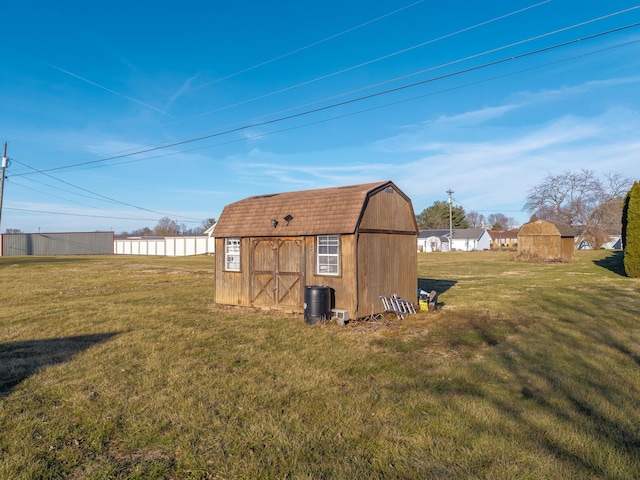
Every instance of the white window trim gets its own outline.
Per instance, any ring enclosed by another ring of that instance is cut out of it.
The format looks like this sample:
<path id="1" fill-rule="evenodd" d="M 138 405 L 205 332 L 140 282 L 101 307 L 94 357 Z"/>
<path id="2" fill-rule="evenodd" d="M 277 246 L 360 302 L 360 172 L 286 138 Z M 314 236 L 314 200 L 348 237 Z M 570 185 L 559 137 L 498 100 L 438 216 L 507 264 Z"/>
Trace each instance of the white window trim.
<path id="1" fill-rule="evenodd" d="M 240 264 L 241 266 L 240 257 L 240 237 L 233 237 L 231 238 L 225 238 L 225 262 L 224 266 L 225 271 L 230 271 L 237 272 L 241 271 Z"/>
<path id="2" fill-rule="evenodd" d="M 339 235 L 320 235 L 316 237 L 316 274 L 324 276 L 339 276 L 341 273 L 341 258 L 340 239 Z M 324 243 L 322 246 L 327 247 L 336 247 L 336 253 L 330 253 L 326 252 L 322 253 L 320 251 L 321 248 L 321 239 L 327 239 L 327 241 L 335 239 L 335 243 Z M 330 258 L 334 258 L 336 259 L 335 263 L 326 262 Z M 335 268 L 335 271 L 330 271 L 328 270 Z M 326 261 L 322 262 L 321 263 L 321 259 Z"/>

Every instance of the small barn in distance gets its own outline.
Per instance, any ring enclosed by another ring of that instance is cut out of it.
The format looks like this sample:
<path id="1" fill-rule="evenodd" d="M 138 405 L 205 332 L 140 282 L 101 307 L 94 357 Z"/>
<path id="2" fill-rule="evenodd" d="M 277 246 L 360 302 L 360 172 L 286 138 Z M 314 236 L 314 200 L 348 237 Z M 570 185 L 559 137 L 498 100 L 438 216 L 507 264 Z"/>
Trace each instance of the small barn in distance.
<path id="1" fill-rule="evenodd" d="M 526 259 L 530 259 L 548 261 L 560 261 L 567 262 L 572 260 L 575 249 L 574 235 L 569 226 L 550 222 L 542 220 L 534 220 L 523 225 L 518 233 L 518 257 Z"/>
<path id="2" fill-rule="evenodd" d="M 414 302 L 417 295 L 417 259 L 416 244 L 418 231 L 411 200 L 391 181 L 375 183 L 253 196 L 225 206 L 215 227 L 216 251 L 215 302 L 222 304 L 277 308 L 292 311 L 304 311 L 304 286 L 329 286 L 335 294 L 332 308 L 347 310 L 350 318 L 361 318 L 384 310 L 379 296 L 395 294 Z"/>

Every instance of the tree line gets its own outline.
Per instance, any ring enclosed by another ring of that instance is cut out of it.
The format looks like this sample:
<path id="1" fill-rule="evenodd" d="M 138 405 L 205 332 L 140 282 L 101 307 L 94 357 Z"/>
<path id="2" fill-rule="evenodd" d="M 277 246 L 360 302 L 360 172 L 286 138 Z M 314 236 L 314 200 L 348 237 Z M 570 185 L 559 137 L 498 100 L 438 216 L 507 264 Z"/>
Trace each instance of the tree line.
<path id="1" fill-rule="evenodd" d="M 449 229 L 450 225 L 450 214 L 451 212 L 451 224 L 452 228 L 487 228 L 493 230 L 507 230 L 516 227 L 516 220 L 501 213 L 495 213 L 485 216 L 475 211 L 466 212 L 462 206 L 452 205 L 450 211 L 448 202 L 444 201 L 437 201 L 432 205 L 423 210 L 420 214 L 416 215 L 416 220 L 421 230 L 434 230 Z"/>
<path id="2" fill-rule="evenodd" d="M 633 184 L 631 179 L 620 174 L 610 173 L 599 178 L 594 171 L 587 169 L 576 171 L 568 171 L 558 174 L 549 174 L 537 185 L 528 191 L 523 209 L 531 215 L 531 220 L 541 219 L 572 227 L 576 232 L 579 242 L 585 240 L 594 248 L 600 248 L 611 236 L 621 234 L 622 213 L 625 196 Z M 466 212 L 462 206 L 451 205 L 451 222 L 453 228 L 471 228 L 482 227 L 494 230 L 508 230 L 516 227 L 516 220 L 497 212 L 486 217 L 474 211 Z M 420 229 L 448 229 L 450 222 L 450 204 L 445 201 L 437 201 L 415 217 Z"/>
<path id="3" fill-rule="evenodd" d="M 202 222 L 199 226 L 190 228 L 183 224 L 178 224 L 178 222 L 168 217 L 163 217 L 158 222 L 156 226 L 152 229 L 148 227 L 144 227 L 128 232 L 124 231 L 119 234 L 119 236 L 137 237 L 150 236 L 188 236 L 201 235 L 216 222 L 214 218 L 208 218 L 202 221 Z"/>

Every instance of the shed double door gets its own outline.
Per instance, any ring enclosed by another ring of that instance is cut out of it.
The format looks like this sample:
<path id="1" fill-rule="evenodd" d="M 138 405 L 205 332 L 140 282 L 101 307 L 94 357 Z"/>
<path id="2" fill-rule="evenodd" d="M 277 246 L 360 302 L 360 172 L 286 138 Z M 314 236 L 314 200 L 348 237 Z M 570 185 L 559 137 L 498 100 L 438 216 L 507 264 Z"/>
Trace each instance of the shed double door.
<path id="1" fill-rule="evenodd" d="M 300 238 L 252 238 L 250 244 L 250 299 L 252 305 L 261 306 L 299 307 L 303 306 L 305 261 L 304 248 L 304 240 Z"/>

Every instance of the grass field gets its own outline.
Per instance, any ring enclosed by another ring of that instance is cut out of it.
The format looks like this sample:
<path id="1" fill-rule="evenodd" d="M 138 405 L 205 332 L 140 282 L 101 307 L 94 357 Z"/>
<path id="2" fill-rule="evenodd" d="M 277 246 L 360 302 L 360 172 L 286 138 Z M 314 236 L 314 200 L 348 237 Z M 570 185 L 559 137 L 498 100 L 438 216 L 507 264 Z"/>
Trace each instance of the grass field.
<path id="1" fill-rule="evenodd" d="M 513 261 L 513 254 L 496 252 L 419 254 L 419 285 L 440 292 L 440 311 L 413 315 L 401 322 L 353 322 L 345 326 L 305 324 L 302 315 L 290 316 L 214 305 L 213 300 L 213 257 L 1 257 L 0 271 L 0 479 L 120 479 L 139 478 L 204 479 L 262 478 L 266 479 L 559 478 L 640 479 L 640 281 L 623 276 L 620 252 L 580 252 L 571 264 L 530 264 Z"/>

